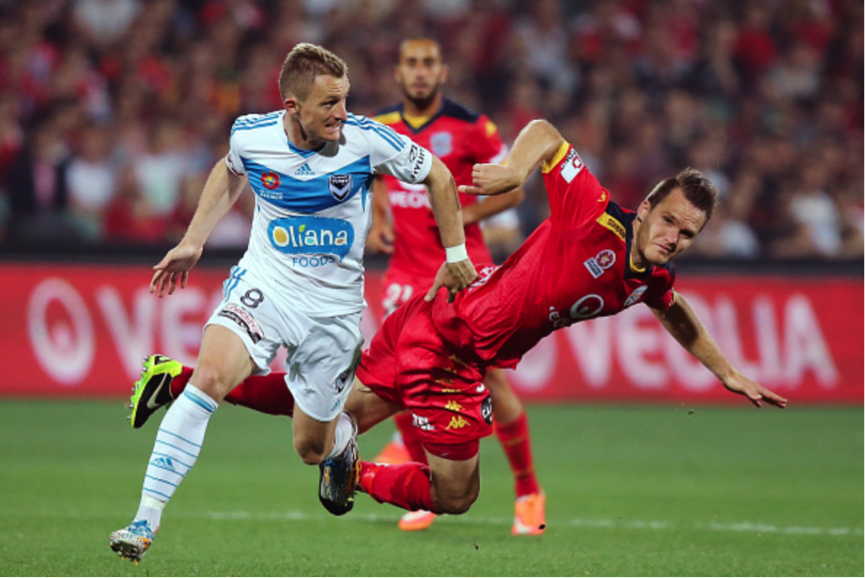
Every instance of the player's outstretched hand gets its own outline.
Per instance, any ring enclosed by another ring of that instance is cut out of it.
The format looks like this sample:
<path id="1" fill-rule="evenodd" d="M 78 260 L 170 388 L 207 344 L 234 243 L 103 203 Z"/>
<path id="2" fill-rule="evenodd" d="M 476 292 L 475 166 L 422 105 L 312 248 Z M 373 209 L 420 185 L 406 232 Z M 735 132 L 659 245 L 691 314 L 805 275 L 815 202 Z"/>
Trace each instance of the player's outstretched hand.
<path id="1" fill-rule="evenodd" d="M 756 382 L 737 372 L 722 383 L 729 391 L 746 396 L 755 406 L 761 407 L 761 401 L 784 409 L 787 405 L 787 400 L 779 395 L 765 388 Z"/>
<path id="2" fill-rule="evenodd" d="M 369 232 L 366 243 L 367 250 L 376 253 L 381 253 L 389 255 L 393 254 L 393 245 L 395 238 L 393 227 L 388 223 L 377 223 L 372 225 Z"/>
<path id="3" fill-rule="evenodd" d="M 453 302 L 457 293 L 470 285 L 478 276 L 473 264 L 469 259 L 453 263 L 443 263 L 437 273 L 432 287 L 425 296 L 426 301 L 432 301 L 441 287 L 447 287 L 449 291 L 448 302 Z"/>
<path id="4" fill-rule="evenodd" d="M 179 281 L 181 288 L 186 287 L 190 271 L 198 261 L 202 253 L 202 248 L 181 243 L 167 253 L 165 257 L 153 268 L 155 272 L 150 284 L 150 294 L 156 293 L 161 299 L 165 294 L 172 295 Z"/>
<path id="5" fill-rule="evenodd" d="M 506 193 L 522 185 L 526 178 L 512 167 L 496 164 L 477 164 L 473 166 L 472 175 L 473 185 L 459 185 L 459 192 L 474 195 L 494 195 Z"/>

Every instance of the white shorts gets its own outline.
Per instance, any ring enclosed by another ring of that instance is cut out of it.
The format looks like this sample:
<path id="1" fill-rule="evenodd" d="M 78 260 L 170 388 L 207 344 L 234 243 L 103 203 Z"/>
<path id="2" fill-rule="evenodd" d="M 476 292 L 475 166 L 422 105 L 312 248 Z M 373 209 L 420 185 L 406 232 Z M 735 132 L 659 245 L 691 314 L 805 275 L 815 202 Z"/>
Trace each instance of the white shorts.
<path id="1" fill-rule="evenodd" d="M 233 276 L 226 281 L 223 301 L 218 306 L 206 324 L 219 325 L 232 331 L 242 340 L 257 369 L 256 374 L 267 374 L 280 346 L 286 346 L 285 381 L 297 405 L 306 415 L 323 422 L 330 422 L 341 413 L 353 384 L 355 370 L 360 357 L 363 340 L 360 328 L 361 312 L 331 317 L 311 317 L 292 309 L 289 300 L 275 296 L 261 283 L 245 275 L 241 278 Z"/>

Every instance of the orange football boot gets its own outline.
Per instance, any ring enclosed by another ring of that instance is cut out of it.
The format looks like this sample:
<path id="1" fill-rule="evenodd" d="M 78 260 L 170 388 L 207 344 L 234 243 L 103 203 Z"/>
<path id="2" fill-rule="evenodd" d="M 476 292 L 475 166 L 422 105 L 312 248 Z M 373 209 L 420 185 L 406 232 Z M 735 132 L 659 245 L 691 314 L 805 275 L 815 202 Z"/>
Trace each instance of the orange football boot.
<path id="1" fill-rule="evenodd" d="M 544 533 L 546 527 L 545 520 L 545 495 L 542 493 L 535 493 L 517 498 L 515 505 L 515 516 L 512 531 L 512 535 L 539 535 Z"/>
<path id="2" fill-rule="evenodd" d="M 437 515 L 431 512 L 423 510 L 408 512 L 401 517 L 398 526 L 402 531 L 417 531 L 424 530 L 430 527 L 434 521 Z"/>

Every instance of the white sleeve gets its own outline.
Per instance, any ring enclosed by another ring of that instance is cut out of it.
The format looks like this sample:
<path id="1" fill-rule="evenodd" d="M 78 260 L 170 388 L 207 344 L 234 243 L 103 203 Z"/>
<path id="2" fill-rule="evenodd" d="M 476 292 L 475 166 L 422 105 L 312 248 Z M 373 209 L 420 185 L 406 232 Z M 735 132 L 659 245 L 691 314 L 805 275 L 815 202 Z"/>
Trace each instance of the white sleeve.
<path id="1" fill-rule="evenodd" d="M 375 172 L 389 174 L 404 182 L 413 184 L 422 182 L 429 174 L 432 164 L 432 155 L 429 151 L 412 141 L 408 137 L 399 134 L 389 127 L 374 121 L 366 121 L 374 125 L 368 133 L 371 147 L 371 164 Z"/>
<path id="2" fill-rule="evenodd" d="M 243 164 L 240 152 L 240 137 L 236 129 L 239 118 L 232 128 L 229 144 L 229 151 L 225 158 L 226 164 L 231 173 L 237 176 L 241 176 L 247 174 Z"/>

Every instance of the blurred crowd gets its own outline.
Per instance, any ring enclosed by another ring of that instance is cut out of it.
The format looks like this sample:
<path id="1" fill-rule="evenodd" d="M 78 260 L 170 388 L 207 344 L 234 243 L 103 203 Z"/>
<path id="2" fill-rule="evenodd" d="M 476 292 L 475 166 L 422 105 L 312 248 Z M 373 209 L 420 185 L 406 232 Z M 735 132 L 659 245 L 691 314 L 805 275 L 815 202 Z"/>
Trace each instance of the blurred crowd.
<path id="1" fill-rule="evenodd" d="M 446 96 L 489 115 L 509 142 L 530 119 L 545 118 L 557 125 L 620 205 L 634 208 L 657 181 L 689 165 L 708 173 L 722 193 L 722 204 L 693 251 L 728 258 L 861 258 L 863 251 L 863 8 L 858 0 L 299 0 L 0 0 L 0 246 L 171 244 L 182 236 L 212 165 L 227 152 L 229 128 L 237 115 L 281 109 L 276 80 L 284 55 L 300 40 L 324 45 L 348 61 L 351 81 L 350 112 L 367 115 L 400 99 L 392 74 L 400 40 L 425 34 L 440 41 L 450 68 Z M 540 179 L 534 179 L 512 229 L 492 235 L 502 252 L 513 249 L 548 213 Z M 247 241 L 254 196 L 247 193 L 212 235 L 210 246 L 243 247 Z"/>

